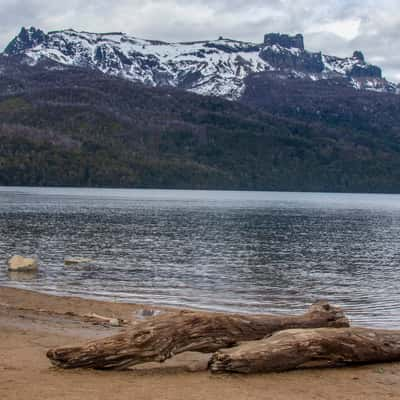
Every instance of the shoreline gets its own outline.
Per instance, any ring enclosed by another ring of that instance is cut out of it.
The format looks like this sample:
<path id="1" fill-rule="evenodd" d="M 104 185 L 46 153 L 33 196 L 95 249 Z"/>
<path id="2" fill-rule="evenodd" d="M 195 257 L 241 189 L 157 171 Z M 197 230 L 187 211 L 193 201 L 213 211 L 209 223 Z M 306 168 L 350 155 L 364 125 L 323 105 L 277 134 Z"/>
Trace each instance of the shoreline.
<path id="1" fill-rule="evenodd" d="M 229 375 L 215 376 L 204 370 L 208 360 L 207 355 L 185 353 L 162 364 L 150 364 L 128 371 L 59 370 L 51 366 L 45 354 L 50 347 L 74 344 L 92 339 L 113 335 L 125 329 L 107 326 L 88 320 L 84 315 L 91 313 L 133 321 L 145 318 L 152 312 L 169 312 L 178 310 L 165 307 L 103 301 L 64 296 L 55 296 L 17 288 L 0 287 L 0 378 L 0 398 L 5 399 L 97 399 L 180 399 L 216 399 L 227 395 L 233 400 L 251 399 L 296 400 L 322 399 L 331 400 L 342 398 L 348 400 L 359 400 L 391 399 L 400 397 L 400 363 L 374 365 L 333 369 L 320 369 L 298 370 L 284 373 L 258 374 L 249 376 Z"/>
<path id="2" fill-rule="evenodd" d="M 184 307 L 171 307 L 159 305 L 136 303 L 117 301 L 105 300 L 75 295 L 52 294 L 34 290 L 0 285 L 0 308 L 4 303 L 5 299 L 10 306 L 24 309 L 29 308 L 33 310 L 43 310 L 58 313 L 68 312 L 77 313 L 89 313 L 96 309 L 106 313 L 117 314 L 121 315 L 126 319 L 128 313 L 143 310 L 177 311 L 184 310 L 191 310 L 190 308 Z M 203 310 L 198 310 L 201 311 L 208 312 Z"/>
<path id="3" fill-rule="evenodd" d="M 253 315 L 264 314 L 262 313 L 257 313 L 242 311 L 233 311 L 222 309 L 211 309 L 199 306 L 190 306 L 182 304 L 170 305 L 147 302 L 132 301 L 110 296 L 85 296 L 82 294 L 59 293 L 36 289 L 7 285 L 2 286 L 0 281 L 0 289 L 9 289 L 29 293 L 33 295 L 36 294 L 52 298 L 67 299 L 78 299 L 82 301 L 86 301 L 102 304 L 123 304 L 137 308 L 150 309 L 167 310 L 173 312 L 178 312 L 183 310 L 188 311 L 193 311 L 203 313 L 235 314 L 246 314 Z M 307 306 L 299 312 L 303 312 L 308 308 Z M 278 313 L 274 314 L 278 316 Z"/>
<path id="4" fill-rule="evenodd" d="M 250 399 L 297 400 L 322 399 L 331 400 L 342 398 L 348 400 L 360 400 L 391 399 L 400 397 L 400 363 L 373 365 L 347 368 L 299 370 L 285 373 L 257 374 L 248 376 L 230 375 L 215 376 L 205 370 L 208 360 L 207 356 L 196 353 L 186 353 L 162 364 L 153 363 L 128 371 L 60 370 L 52 367 L 46 356 L 46 351 L 51 347 L 69 345 L 116 334 L 124 329 L 107 326 L 86 320 L 84 315 L 91 312 L 110 317 L 122 318 L 132 320 L 145 318 L 143 311 L 171 312 L 169 307 L 152 307 L 144 305 L 101 301 L 65 296 L 54 296 L 23 289 L 0 287 L 0 374 L 0 399 L 39 399 L 43 400 L 64 399 L 108 399 L 134 398 L 138 400 L 159 399 L 178 399 L 187 400 L 214 399 L 226 396 L 234 400 Z"/>

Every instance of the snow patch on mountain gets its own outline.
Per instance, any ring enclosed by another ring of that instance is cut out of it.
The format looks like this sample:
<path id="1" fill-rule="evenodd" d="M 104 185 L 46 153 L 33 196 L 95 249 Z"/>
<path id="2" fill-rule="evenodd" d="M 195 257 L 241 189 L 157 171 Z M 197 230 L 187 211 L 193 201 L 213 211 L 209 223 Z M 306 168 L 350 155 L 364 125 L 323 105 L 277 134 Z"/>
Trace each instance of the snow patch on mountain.
<path id="1" fill-rule="evenodd" d="M 392 92 L 398 91 L 398 87 L 383 79 L 379 68 L 366 63 L 361 52 L 355 52 L 353 57 L 341 58 L 305 51 L 302 35 L 293 36 L 277 34 L 267 34 L 263 43 L 259 44 L 221 38 L 213 41 L 207 41 L 172 43 L 137 38 L 120 32 L 101 33 L 78 32 L 71 29 L 46 33 L 34 28 L 27 29 L 22 28 L 21 33 L 7 46 L 4 55 L 25 55 L 32 66 L 43 60 L 51 60 L 62 65 L 84 67 L 98 70 L 104 73 L 153 86 L 170 86 L 185 89 L 199 94 L 219 96 L 232 100 L 239 99 L 245 89 L 245 80 L 250 74 L 274 71 L 280 71 L 295 79 L 310 79 L 314 81 L 339 77 L 347 79 L 357 89 Z"/>

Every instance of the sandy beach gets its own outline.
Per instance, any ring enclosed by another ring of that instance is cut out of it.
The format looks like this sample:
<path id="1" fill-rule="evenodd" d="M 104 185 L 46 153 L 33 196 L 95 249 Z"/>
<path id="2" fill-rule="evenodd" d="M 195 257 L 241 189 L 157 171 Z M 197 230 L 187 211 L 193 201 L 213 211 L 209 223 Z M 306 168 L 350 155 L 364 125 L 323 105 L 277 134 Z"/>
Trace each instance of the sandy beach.
<path id="1" fill-rule="evenodd" d="M 208 359 L 207 355 L 184 354 L 163 364 L 150 364 L 134 370 L 123 372 L 109 372 L 86 370 L 62 370 L 52 367 L 45 355 L 50 347 L 81 343 L 94 338 L 109 336 L 119 332 L 125 328 L 114 328 L 90 321 L 85 315 L 91 313 L 133 321 L 155 311 L 168 312 L 167 308 L 155 308 L 138 305 L 96 301 L 78 298 L 51 296 L 18 289 L 0 288 L 0 399 L 7 399 L 129 399 L 211 399 L 228 398 L 232 400 L 241 399 L 301 400 L 318 399 L 363 399 L 400 399 L 400 363 L 385 364 L 339 369 L 315 369 L 276 374 L 258 374 L 249 376 L 235 375 L 212 375 L 204 369 Z"/>

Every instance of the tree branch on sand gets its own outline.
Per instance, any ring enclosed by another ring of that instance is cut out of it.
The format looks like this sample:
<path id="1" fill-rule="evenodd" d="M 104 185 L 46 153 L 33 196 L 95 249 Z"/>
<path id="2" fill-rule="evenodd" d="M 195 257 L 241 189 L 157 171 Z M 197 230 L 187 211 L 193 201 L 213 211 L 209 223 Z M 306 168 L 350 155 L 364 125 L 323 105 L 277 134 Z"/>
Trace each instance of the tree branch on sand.
<path id="1" fill-rule="evenodd" d="M 211 372 L 236 372 L 243 373 L 266 372 L 280 372 L 298 368 L 313 367 L 328 367 L 370 363 L 400 361 L 400 331 L 390 331 L 361 328 L 321 328 L 317 329 L 303 329 L 289 330 L 278 332 L 265 339 L 243 343 L 234 348 L 221 350 L 214 354 L 210 363 Z"/>
<path id="2" fill-rule="evenodd" d="M 138 364 L 155 361 L 162 362 L 176 354 L 188 351 L 194 351 L 206 353 L 212 353 L 225 348 L 230 348 L 244 341 L 253 341 L 260 340 L 275 332 L 290 329 L 310 329 L 324 327 L 331 328 L 348 327 L 349 323 L 342 310 L 325 302 L 315 303 L 305 314 L 299 316 L 243 315 L 215 314 L 183 311 L 178 313 L 158 316 L 135 325 L 124 333 L 104 339 L 93 341 L 81 346 L 67 347 L 49 350 L 47 356 L 55 366 L 67 368 L 124 369 Z"/>

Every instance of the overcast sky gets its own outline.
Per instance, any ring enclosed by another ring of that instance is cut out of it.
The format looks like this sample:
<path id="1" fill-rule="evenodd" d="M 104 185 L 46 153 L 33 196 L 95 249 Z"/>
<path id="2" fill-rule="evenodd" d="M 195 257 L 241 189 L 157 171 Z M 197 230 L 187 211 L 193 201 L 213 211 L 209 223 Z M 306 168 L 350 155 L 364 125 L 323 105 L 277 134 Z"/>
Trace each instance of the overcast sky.
<path id="1" fill-rule="evenodd" d="M 97 32 L 122 31 L 139 37 L 169 41 L 179 41 L 211 39 L 221 36 L 257 42 L 261 42 L 265 32 L 304 33 L 308 49 L 341 56 L 351 55 L 353 50 L 359 49 L 364 52 L 368 61 L 382 66 L 385 76 L 392 80 L 400 81 L 400 23 L 399 0 L 324 0 L 230 0 L 62 0 L 0 0 L 0 46 L 1 50 L 17 34 L 21 26 L 34 26 L 46 31 L 68 28 Z"/>

